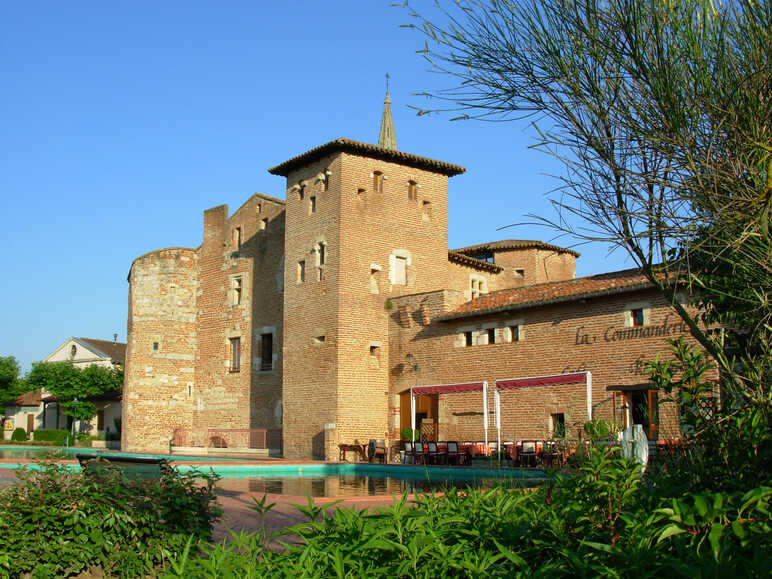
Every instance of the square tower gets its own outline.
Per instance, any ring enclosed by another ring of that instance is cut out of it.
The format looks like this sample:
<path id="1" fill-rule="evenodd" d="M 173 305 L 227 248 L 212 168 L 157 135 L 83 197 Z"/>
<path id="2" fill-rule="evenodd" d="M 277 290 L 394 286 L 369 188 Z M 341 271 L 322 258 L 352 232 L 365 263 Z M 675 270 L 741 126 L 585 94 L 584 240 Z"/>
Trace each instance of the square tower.
<path id="1" fill-rule="evenodd" d="M 284 284 L 283 399 L 284 455 L 289 458 L 329 458 L 336 453 L 337 444 L 387 437 L 389 412 L 388 319 L 395 314 L 390 298 L 444 289 L 448 283 L 447 234 L 447 178 L 463 172 L 464 167 L 345 139 L 334 140 L 268 170 L 287 179 Z"/>

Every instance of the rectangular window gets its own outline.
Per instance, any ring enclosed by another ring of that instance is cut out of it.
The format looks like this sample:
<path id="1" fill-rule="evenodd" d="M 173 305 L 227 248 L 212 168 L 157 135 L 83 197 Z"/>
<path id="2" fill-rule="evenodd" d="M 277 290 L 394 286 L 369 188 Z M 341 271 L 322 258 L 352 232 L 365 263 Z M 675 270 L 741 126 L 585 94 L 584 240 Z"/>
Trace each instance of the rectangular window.
<path id="1" fill-rule="evenodd" d="M 520 327 L 517 325 L 513 325 L 515 326 L 510 326 L 509 331 L 510 329 L 510 341 L 512 342 L 516 342 L 520 341 Z"/>
<path id="2" fill-rule="evenodd" d="M 633 326 L 644 326 L 644 310 L 641 308 L 635 308 L 630 310 L 631 317 Z"/>
<path id="3" fill-rule="evenodd" d="M 240 372 L 240 337 L 236 337 L 234 338 L 230 338 L 230 372 Z"/>
<path id="4" fill-rule="evenodd" d="M 242 231 L 241 227 L 236 227 L 233 231 L 233 249 L 236 250 L 240 249 L 242 242 Z"/>
<path id="5" fill-rule="evenodd" d="M 525 277 L 525 270 L 523 269 L 518 268 L 514 270 L 514 277 L 518 279 L 524 279 Z"/>
<path id="6" fill-rule="evenodd" d="M 325 170 L 323 173 L 322 178 L 322 185 L 323 191 L 328 191 L 329 189 L 331 172 L 329 170 Z"/>
<path id="7" fill-rule="evenodd" d="M 382 173 L 376 170 L 373 174 L 373 191 L 379 193 L 383 193 L 383 181 L 384 177 Z"/>
<path id="8" fill-rule="evenodd" d="M 552 434 L 554 438 L 564 438 L 566 434 L 565 415 L 562 413 L 551 414 L 552 424 Z"/>
<path id="9" fill-rule="evenodd" d="M 488 339 L 488 344 L 494 344 L 496 343 L 495 332 L 495 328 L 491 328 L 486 330 Z"/>
<path id="10" fill-rule="evenodd" d="M 271 370 L 273 366 L 273 336 L 271 333 L 261 334 L 261 357 L 260 370 Z"/>
<path id="11" fill-rule="evenodd" d="M 412 181 L 408 181 L 408 199 L 412 201 L 416 201 L 417 199 L 417 184 L 416 182 L 411 180 Z"/>
<path id="12" fill-rule="evenodd" d="M 242 287 L 243 281 L 241 277 L 232 278 L 232 305 L 240 305 L 242 298 Z"/>
<path id="13" fill-rule="evenodd" d="M 264 230 L 267 228 L 268 220 L 269 219 L 265 218 L 260 221 L 260 226 L 259 224 L 260 230 Z"/>
<path id="14" fill-rule="evenodd" d="M 316 196 L 310 196 L 309 199 L 309 213 L 311 214 L 315 213 L 317 208 L 316 203 Z"/>
<path id="15" fill-rule="evenodd" d="M 153 350 L 154 352 L 158 352 L 159 350 L 159 342 L 153 342 Z"/>
<path id="16" fill-rule="evenodd" d="M 318 243 L 318 262 L 319 266 L 324 266 L 326 262 L 326 244 L 322 242 Z"/>
<path id="17" fill-rule="evenodd" d="M 465 347 L 469 347 L 473 346 L 473 333 L 472 331 L 471 331 L 464 332 Z"/>
<path id="18" fill-rule="evenodd" d="M 406 277 L 407 259 L 403 257 L 394 256 L 394 260 L 393 285 L 406 285 Z"/>
<path id="19" fill-rule="evenodd" d="M 305 282 L 306 277 L 305 266 L 305 260 L 298 261 L 297 276 L 297 283 L 301 283 Z"/>

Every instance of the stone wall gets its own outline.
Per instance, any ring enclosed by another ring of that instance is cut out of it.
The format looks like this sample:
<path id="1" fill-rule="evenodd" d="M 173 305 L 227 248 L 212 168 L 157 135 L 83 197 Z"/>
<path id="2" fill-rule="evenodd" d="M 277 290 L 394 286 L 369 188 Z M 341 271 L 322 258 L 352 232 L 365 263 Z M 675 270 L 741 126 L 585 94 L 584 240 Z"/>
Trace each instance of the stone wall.
<path id="1" fill-rule="evenodd" d="M 174 428 L 190 426 L 196 398 L 196 367 L 197 333 L 196 322 L 198 282 L 197 263 L 199 259 L 195 250 L 182 248 L 173 248 L 155 251 L 136 259 L 132 265 L 129 277 L 128 335 L 123 402 L 122 449 L 133 452 L 168 452 Z"/>

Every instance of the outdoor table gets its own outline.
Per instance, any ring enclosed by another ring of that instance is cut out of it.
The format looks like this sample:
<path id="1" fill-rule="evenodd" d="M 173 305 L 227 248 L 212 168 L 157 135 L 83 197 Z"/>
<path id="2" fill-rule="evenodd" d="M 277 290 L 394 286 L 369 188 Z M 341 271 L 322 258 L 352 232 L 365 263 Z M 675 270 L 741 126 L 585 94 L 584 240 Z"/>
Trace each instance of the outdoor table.
<path id="1" fill-rule="evenodd" d="M 348 451 L 352 451 L 358 453 L 362 461 L 366 461 L 366 446 L 362 444 L 342 444 L 342 443 L 338 445 L 339 449 L 339 460 L 342 462 L 347 462 L 346 454 Z"/>

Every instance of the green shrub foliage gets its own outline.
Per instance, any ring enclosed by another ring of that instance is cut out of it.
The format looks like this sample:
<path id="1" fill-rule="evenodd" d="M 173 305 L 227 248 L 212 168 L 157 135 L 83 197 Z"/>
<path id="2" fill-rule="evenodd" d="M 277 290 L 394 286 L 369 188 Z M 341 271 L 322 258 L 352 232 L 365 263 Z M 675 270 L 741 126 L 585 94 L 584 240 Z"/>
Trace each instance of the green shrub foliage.
<path id="1" fill-rule="evenodd" d="M 50 442 L 57 446 L 67 446 L 72 445 L 72 434 L 66 430 L 60 429 L 41 429 L 35 431 L 33 437 L 36 442 Z"/>
<path id="2" fill-rule="evenodd" d="M 99 477 L 78 473 L 68 473 L 64 466 L 46 460 L 33 469 L 20 469 L 16 485 L 0 490 L 0 576 L 67 577 L 98 568 L 107 576 L 146 577 L 166 561 L 167 552 L 181 552 L 191 535 L 196 539 L 209 539 L 214 521 L 221 515 L 213 489 L 214 476 L 198 473 L 182 474 L 171 472 L 156 480 L 127 480 L 118 468 L 101 469 Z M 204 487 L 196 476 L 205 478 Z"/>
<path id="3" fill-rule="evenodd" d="M 210 546 L 204 556 L 194 556 L 188 550 L 170 560 L 169 575 L 179 577 L 597 577 L 724 576 L 767 577 L 772 569 L 769 547 L 771 487 L 761 487 L 745 493 L 692 493 L 675 500 L 660 496 L 647 484 L 639 466 L 619 457 L 617 448 L 591 447 L 586 459 L 572 476 L 556 475 L 548 487 L 528 491 L 484 490 L 449 491 L 444 497 L 420 496 L 414 506 L 404 496 L 388 508 L 358 511 L 340 508 L 331 514 L 312 503 L 298 507 L 310 521 L 285 530 L 283 548 L 272 548 L 270 542 L 283 538 L 262 533 L 234 535 L 231 544 Z M 253 508 L 261 517 L 272 507 L 258 500 Z"/>
<path id="4" fill-rule="evenodd" d="M 13 430 L 10 440 L 18 442 L 27 441 L 28 439 L 26 432 L 24 428 L 18 427 Z"/>

